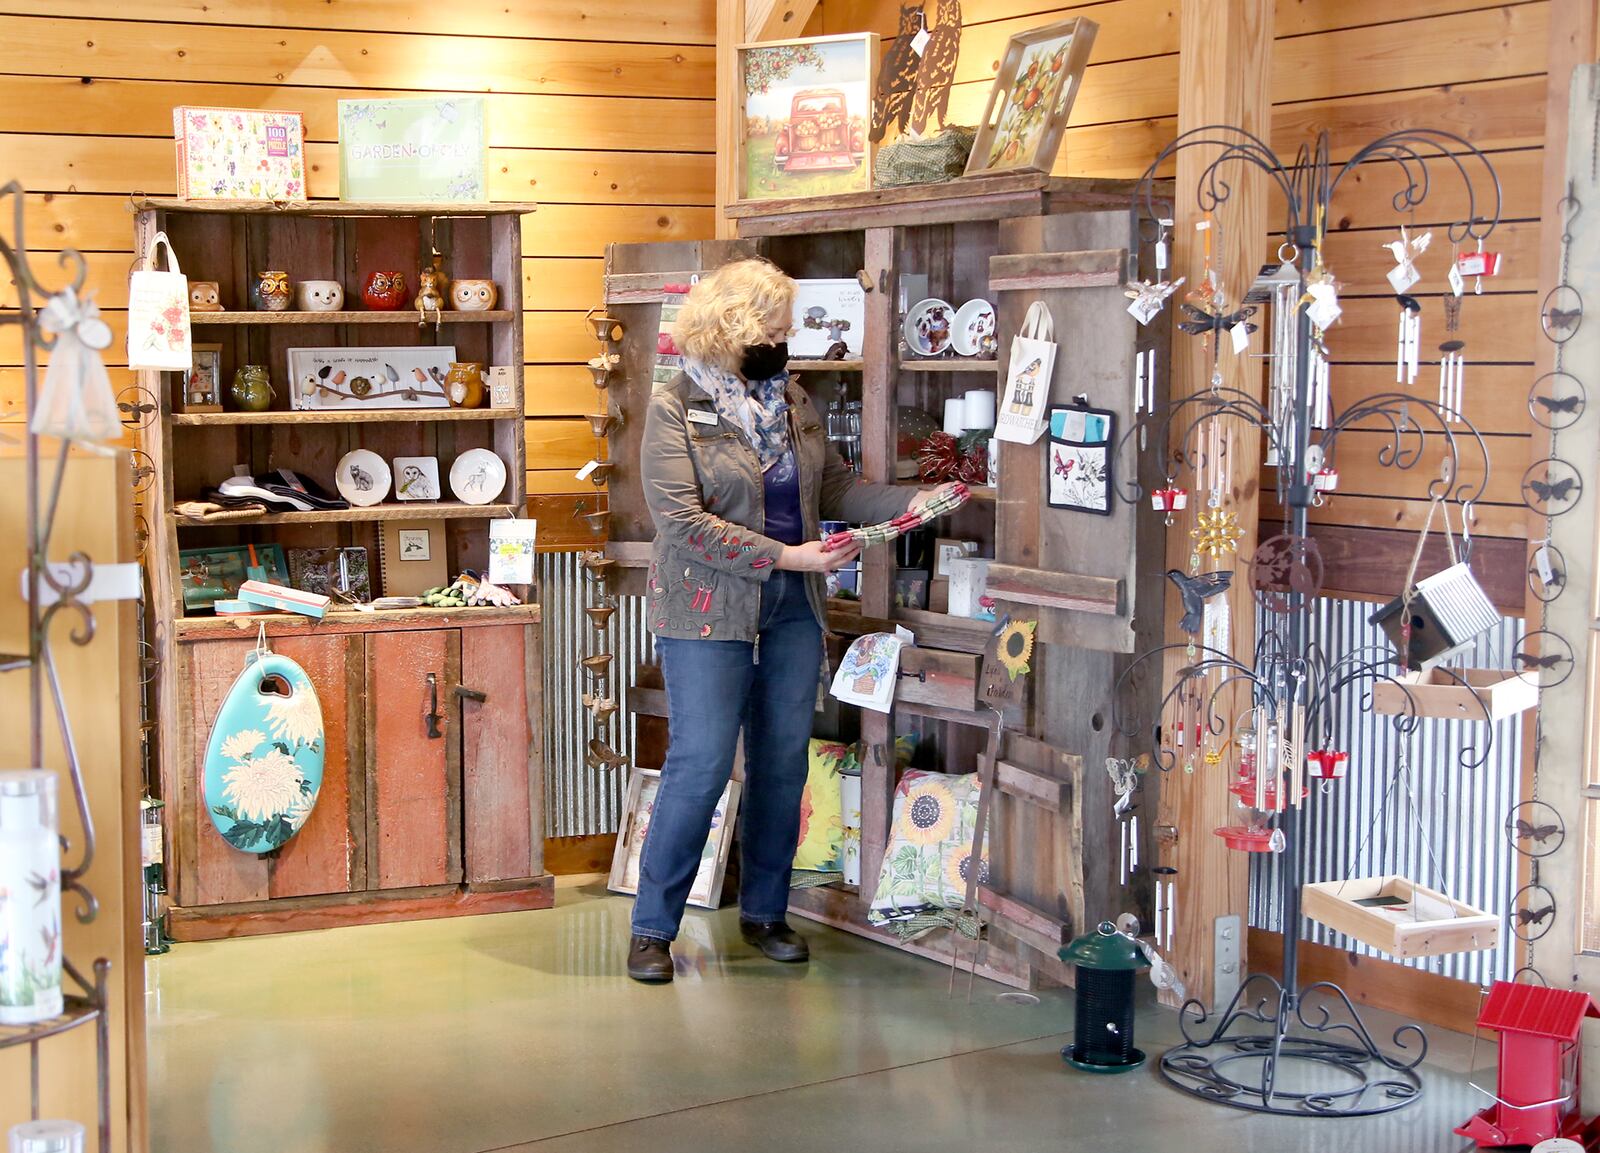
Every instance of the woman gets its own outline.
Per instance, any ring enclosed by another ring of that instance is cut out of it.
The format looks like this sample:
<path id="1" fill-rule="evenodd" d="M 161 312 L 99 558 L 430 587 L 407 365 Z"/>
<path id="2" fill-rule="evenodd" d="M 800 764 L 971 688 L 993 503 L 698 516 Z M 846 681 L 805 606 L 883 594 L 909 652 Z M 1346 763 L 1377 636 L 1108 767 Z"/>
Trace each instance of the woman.
<path id="1" fill-rule="evenodd" d="M 729 779 L 740 731 L 744 732 L 746 774 L 741 809 L 740 927 L 744 939 L 774 961 L 807 961 L 808 946 L 784 921 L 823 649 L 826 598 L 822 574 L 853 561 L 858 548 L 823 552 L 818 538 L 821 519 L 874 523 L 902 514 L 914 501 L 907 488 L 861 484 L 828 445 L 813 404 L 786 372 L 796 285 L 767 261 L 745 259 L 702 277 L 683 305 L 673 333 L 686 369 L 652 396 L 643 436 L 641 467 L 644 494 L 657 530 L 648 579 L 648 612 L 669 695 L 669 749 L 643 849 L 628 965 L 631 978 L 664 983 L 674 976 L 670 951 L 722 791 Z"/>

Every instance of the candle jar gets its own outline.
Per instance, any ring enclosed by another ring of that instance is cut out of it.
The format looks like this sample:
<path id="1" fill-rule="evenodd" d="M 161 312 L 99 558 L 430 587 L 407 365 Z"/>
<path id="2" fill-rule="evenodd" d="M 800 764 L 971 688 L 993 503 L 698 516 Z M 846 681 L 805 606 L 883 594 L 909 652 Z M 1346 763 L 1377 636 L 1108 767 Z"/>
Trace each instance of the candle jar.
<path id="1" fill-rule="evenodd" d="M 85 1129 L 80 1123 L 67 1120 L 41 1120 L 26 1122 L 13 1126 L 9 1132 L 9 1153 L 84 1153 Z"/>
<path id="2" fill-rule="evenodd" d="M 41 770 L 0 771 L 0 892 L 10 896 L 0 902 L 0 1025 L 27 1025 L 59 1016 L 63 1012 L 61 930 L 60 865 L 56 774 Z"/>

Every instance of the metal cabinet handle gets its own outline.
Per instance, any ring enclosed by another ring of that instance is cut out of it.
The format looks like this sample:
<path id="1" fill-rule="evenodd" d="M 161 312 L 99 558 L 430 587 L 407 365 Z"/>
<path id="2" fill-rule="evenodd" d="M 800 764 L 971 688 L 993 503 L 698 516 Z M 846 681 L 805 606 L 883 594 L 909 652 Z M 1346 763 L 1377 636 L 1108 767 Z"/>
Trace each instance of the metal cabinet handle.
<path id="1" fill-rule="evenodd" d="M 471 689 L 457 683 L 453 688 L 453 693 L 458 700 L 471 700 L 481 704 L 487 702 L 487 694 L 483 691 Z"/>
<path id="2" fill-rule="evenodd" d="M 440 724 L 443 718 L 439 710 L 437 677 L 436 673 L 428 673 L 426 678 L 429 689 L 429 710 L 424 717 L 426 724 L 428 739 L 442 739 L 443 733 Z"/>

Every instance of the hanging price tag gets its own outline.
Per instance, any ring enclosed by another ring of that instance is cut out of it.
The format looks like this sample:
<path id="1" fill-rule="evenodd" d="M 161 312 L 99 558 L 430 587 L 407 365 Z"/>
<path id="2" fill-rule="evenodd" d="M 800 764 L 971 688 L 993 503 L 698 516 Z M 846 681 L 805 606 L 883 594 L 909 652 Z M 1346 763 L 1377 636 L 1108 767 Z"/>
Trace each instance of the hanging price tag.
<path id="1" fill-rule="evenodd" d="M 1534 558 L 1536 572 L 1541 583 L 1547 588 L 1553 583 L 1555 576 L 1548 545 L 1542 545 L 1536 552 Z"/>
<path id="2" fill-rule="evenodd" d="M 1249 330 L 1245 322 L 1240 322 L 1229 329 L 1234 354 L 1242 354 L 1247 350 L 1249 343 Z"/>
<path id="3" fill-rule="evenodd" d="M 910 43 L 911 48 L 918 56 L 922 56 L 932 35 L 924 24 L 913 37 Z"/>
<path id="4" fill-rule="evenodd" d="M 1465 282 L 1457 262 L 1452 262 L 1447 278 L 1452 294 L 1459 297 L 1464 294 Z"/>
<path id="5" fill-rule="evenodd" d="M 1165 271 L 1168 266 L 1168 250 L 1166 241 L 1164 239 L 1156 241 L 1155 250 L 1155 264 L 1157 271 Z"/>
<path id="6" fill-rule="evenodd" d="M 1414 264 L 1408 263 L 1401 263 L 1392 268 L 1386 275 L 1396 294 L 1403 294 L 1421 279 L 1420 273 L 1416 271 Z"/>

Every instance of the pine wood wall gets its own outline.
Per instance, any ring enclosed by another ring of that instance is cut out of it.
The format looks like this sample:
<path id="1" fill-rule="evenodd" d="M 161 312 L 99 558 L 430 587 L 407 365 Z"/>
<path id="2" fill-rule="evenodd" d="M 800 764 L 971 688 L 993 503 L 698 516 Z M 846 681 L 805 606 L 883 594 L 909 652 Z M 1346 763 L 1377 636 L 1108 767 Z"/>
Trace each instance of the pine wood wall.
<path id="1" fill-rule="evenodd" d="M 537 507 L 537 494 L 594 492 L 571 474 L 594 454 L 594 441 L 582 414 L 594 410 L 593 386 L 582 364 L 596 351 L 581 316 L 602 298 L 602 259 L 606 242 L 710 237 L 714 178 L 714 0 L 548 0 L 509 4 L 493 0 L 121 0 L 43 0 L 0 9 L 0 181 L 17 178 L 29 192 L 29 237 L 38 273 L 47 279 L 57 250 L 74 245 L 87 255 L 98 299 L 117 336 L 106 357 L 117 389 L 131 382 L 122 345 L 133 224 L 128 194 L 172 195 L 175 187 L 171 109 L 181 104 L 292 109 L 305 113 L 312 197 L 338 195 L 336 102 L 343 97 L 489 92 L 492 198 L 540 202 L 524 227 L 529 491 Z M 0 328 L 0 420 L 19 420 L 23 403 L 17 330 Z M 541 544 L 567 528 L 550 519 Z M 0 285 L 0 306 L 15 304 L 10 285 Z"/>
<path id="2" fill-rule="evenodd" d="M 1403 127 L 1434 126 L 1462 135 L 1489 153 L 1504 187 L 1502 222 L 1490 245 L 1505 255 L 1505 272 L 1465 302 L 1459 335 L 1466 343 L 1466 415 L 1486 435 L 1491 461 L 1490 485 L 1472 526 L 1488 556 L 1513 565 L 1496 597 L 1508 611 L 1521 611 L 1523 548 L 1525 513 L 1517 489 L 1531 459 L 1526 395 L 1538 340 L 1538 251 L 1549 5 L 1545 0 L 1492 6 L 1458 0 L 1278 0 L 1273 51 L 1273 147 L 1287 159 L 1320 128 L 1330 131 L 1335 162 L 1375 136 Z M 1179 0 L 1118 0 L 1050 10 L 1039 0 L 968 0 L 951 120 L 976 122 L 1009 35 L 1068 16 L 1084 15 L 1099 23 L 1098 37 L 1056 168 L 1059 175 L 1136 177 L 1176 132 Z M 1327 248 L 1328 263 L 1346 287 L 1344 320 L 1332 331 L 1335 406 L 1393 386 L 1396 308 L 1383 276 L 1393 260 L 1379 245 L 1396 237 L 1397 224 L 1434 229 L 1433 245 L 1421 261 L 1424 357 L 1445 339 L 1440 292 L 1451 251 L 1441 225 L 1463 209 L 1458 182 L 1441 171 L 1429 199 L 1413 218 L 1397 217 L 1388 200 L 1400 186 L 1392 165 L 1364 169 L 1340 194 Z M 1399 530 L 1420 526 L 1427 502 L 1410 499 L 1438 469 L 1436 450 L 1410 473 L 1378 467 L 1379 432 L 1368 430 L 1340 440 L 1341 493 L 1313 515 L 1326 549 L 1339 551 L 1341 590 L 1385 598 L 1396 590 L 1415 537 Z M 897 31 L 897 0 L 823 0 L 808 32 Z M 1428 363 L 1414 391 L 1433 396 L 1437 368 Z M 1263 518 L 1278 514 L 1270 495 L 1262 503 Z M 1263 241 L 1260 258 L 1269 259 L 1276 242 Z"/>

